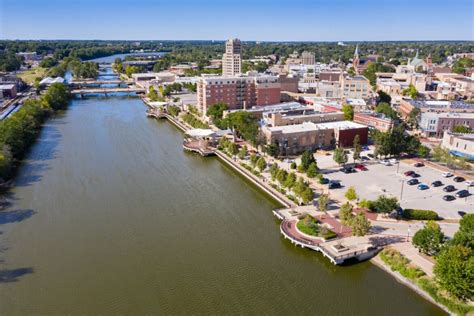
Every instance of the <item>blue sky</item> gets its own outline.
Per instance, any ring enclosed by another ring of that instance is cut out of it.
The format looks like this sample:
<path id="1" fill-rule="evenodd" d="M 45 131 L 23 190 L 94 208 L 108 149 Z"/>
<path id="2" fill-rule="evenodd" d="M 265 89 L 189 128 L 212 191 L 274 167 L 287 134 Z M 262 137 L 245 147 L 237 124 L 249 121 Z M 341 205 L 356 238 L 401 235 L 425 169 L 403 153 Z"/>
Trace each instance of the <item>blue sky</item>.
<path id="1" fill-rule="evenodd" d="M 11 0 L 0 0 L 0 38 L 5 39 L 145 39 L 211 39 L 220 40 L 235 36 L 244 40 L 277 41 L 332 41 L 397 40 L 474 40 L 474 0 L 392 0 L 388 1 L 376 0 L 298 0 L 289 1 L 269 0 L 166 0 Z"/>

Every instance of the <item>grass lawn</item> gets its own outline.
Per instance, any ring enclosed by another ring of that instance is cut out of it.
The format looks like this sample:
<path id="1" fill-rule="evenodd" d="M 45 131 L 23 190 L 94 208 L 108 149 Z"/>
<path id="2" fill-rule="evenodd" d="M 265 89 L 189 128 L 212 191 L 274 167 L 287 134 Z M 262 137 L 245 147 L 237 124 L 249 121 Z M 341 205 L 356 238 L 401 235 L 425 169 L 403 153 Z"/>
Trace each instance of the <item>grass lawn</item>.
<path id="1" fill-rule="evenodd" d="M 24 81 L 31 85 L 34 84 L 35 80 L 37 77 L 41 78 L 45 77 L 47 70 L 46 68 L 39 67 L 35 67 L 37 68 L 30 69 L 18 74 L 17 76 L 21 78 Z"/>
<path id="2" fill-rule="evenodd" d="M 298 230 L 299 230 L 305 234 L 317 237 L 320 237 L 324 239 L 329 239 L 337 237 L 337 234 L 333 231 L 324 226 L 321 226 L 317 220 L 317 219 L 308 215 L 306 217 L 298 221 L 297 226 Z"/>

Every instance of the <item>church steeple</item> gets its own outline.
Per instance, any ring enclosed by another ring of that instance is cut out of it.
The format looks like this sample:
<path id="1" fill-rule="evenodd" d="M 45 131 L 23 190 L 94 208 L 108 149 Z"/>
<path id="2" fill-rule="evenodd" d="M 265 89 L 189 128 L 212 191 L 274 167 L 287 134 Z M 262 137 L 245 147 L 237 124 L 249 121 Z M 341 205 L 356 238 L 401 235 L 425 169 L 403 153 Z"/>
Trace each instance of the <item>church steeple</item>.
<path id="1" fill-rule="evenodd" d="M 357 43 L 354 54 L 354 59 L 359 59 L 358 46 L 358 45 Z"/>
<path id="2" fill-rule="evenodd" d="M 353 61 L 352 59 L 352 64 L 356 74 L 359 74 L 359 66 L 360 62 L 358 49 L 358 45 L 357 43 L 356 48 L 354 54 Z"/>

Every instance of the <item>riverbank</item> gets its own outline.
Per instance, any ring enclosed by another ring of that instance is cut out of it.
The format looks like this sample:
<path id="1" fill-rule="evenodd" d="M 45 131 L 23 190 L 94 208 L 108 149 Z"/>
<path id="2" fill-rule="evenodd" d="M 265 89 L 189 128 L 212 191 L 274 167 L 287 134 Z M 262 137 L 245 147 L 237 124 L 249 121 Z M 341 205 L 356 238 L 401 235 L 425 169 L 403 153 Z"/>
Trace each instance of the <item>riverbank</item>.
<path id="1" fill-rule="evenodd" d="M 288 208 L 292 207 L 296 207 L 296 205 L 282 194 L 268 184 L 263 182 L 263 180 L 253 174 L 248 170 L 239 165 L 236 161 L 234 161 L 223 152 L 216 149 L 216 155 L 225 163 L 245 178 L 250 181 L 260 189 L 284 206 Z M 395 272 L 391 271 L 389 267 L 385 266 L 383 262 L 379 259 L 374 259 L 369 261 L 387 272 L 398 281 L 403 284 L 408 286 L 424 298 L 449 313 L 449 310 L 444 306 L 436 301 L 426 292 L 419 288 L 415 285 L 410 283 L 409 280 L 402 280 L 403 277 Z M 175 118 L 169 115 L 164 116 L 174 125 L 184 132 L 192 128 L 185 125 Z M 148 105 L 147 102 L 144 103 Z"/>

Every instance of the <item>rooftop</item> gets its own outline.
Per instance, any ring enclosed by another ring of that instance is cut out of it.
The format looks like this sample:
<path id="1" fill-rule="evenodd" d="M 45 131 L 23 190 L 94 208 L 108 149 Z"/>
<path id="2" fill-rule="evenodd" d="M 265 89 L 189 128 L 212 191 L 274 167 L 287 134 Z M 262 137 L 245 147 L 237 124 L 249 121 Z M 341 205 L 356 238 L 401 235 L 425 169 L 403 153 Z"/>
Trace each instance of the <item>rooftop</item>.
<path id="1" fill-rule="evenodd" d="M 276 132 L 280 131 L 284 134 L 288 134 L 302 132 L 315 131 L 319 130 L 336 129 L 345 130 L 347 129 L 366 128 L 366 126 L 350 121 L 339 121 L 337 122 L 317 123 L 317 124 L 310 122 L 305 122 L 301 124 L 281 126 L 271 127 L 267 128 L 272 132 Z"/>

